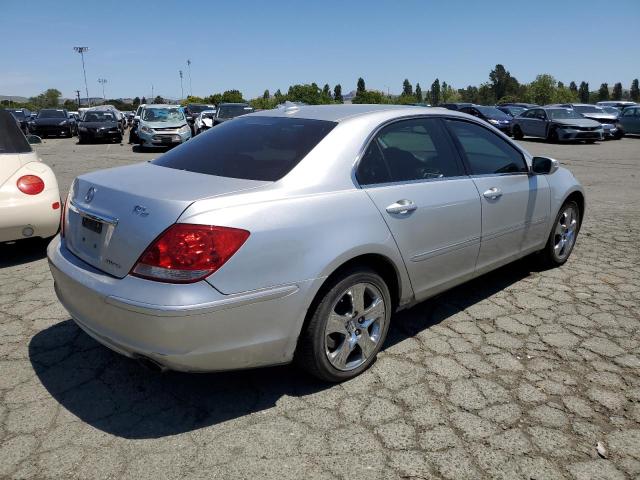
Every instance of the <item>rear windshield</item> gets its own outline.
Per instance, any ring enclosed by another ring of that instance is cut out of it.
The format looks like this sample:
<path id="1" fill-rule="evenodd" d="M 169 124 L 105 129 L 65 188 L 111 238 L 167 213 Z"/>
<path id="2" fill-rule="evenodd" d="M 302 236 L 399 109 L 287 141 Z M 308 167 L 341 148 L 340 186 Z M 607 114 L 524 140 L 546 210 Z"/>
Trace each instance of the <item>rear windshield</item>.
<path id="1" fill-rule="evenodd" d="M 19 110 L 13 110 L 15 111 L 11 111 L 11 112 L 17 119 L 22 120 L 26 118 L 26 117 L 23 111 Z"/>
<path id="2" fill-rule="evenodd" d="M 337 124 L 333 122 L 306 119 L 271 117 L 252 116 L 237 118 L 214 127 L 177 148 L 152 161 L 154 164 L 176 169 L 218 176 L 263 181 L 276 181 L 288 174 Z"/>
<path id="3" fill-rule="evenodd" d="M 190 104 L 192 105 L 188 105 L 188 110 L 193 113 L 200 113 L 203 111 L 212 109 L 210 105 L 206 105 Z"/>
<path id="4" fill-rule="evenodd" d="M 32 151 L 30 146 L 18 125 L 14 116 L 5 111 L 0 111 L 0 154 L 28 153 Z"/>
<path id="5" fill-rule="evenodd" d="M 580 113 L 603 113 L 602 109 L 599 107 L 593 106 L 589 106 L 575 105 L 574 104 L 573 109 Z"/>

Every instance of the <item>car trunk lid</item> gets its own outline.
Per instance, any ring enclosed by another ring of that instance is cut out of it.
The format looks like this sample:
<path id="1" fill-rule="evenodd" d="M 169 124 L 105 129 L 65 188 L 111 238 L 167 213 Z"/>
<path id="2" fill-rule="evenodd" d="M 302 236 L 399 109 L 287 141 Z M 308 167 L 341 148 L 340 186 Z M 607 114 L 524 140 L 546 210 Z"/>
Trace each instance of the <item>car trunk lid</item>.
<path id="1" fill-rule="evenodd" d="M 66 207 L 65 224 L 65 242 L 68 249 L 77 256 L 91 265 L 118 278 L 126 276 L 140 256 L 156 237 L 176 221 L 187 207 L 195 201 L 207 198 L 232 194 L 261 187 L 272 182 L 267 182 L 221 177 L 190 172 L 144 163 L 95 172 L 78 177 L 74 183 L 71 194 L 71 203 Z"/>

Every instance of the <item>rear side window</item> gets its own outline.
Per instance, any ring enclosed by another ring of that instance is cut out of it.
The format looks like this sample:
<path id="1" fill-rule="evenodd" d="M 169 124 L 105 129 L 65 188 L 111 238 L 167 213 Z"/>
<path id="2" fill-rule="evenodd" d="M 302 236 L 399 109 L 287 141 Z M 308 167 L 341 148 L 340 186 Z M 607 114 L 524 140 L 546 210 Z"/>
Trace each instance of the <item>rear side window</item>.
<path id="1" fill-rule="evenodd" d="M 14 116 L 10 113 L 8 111 L 0 110 L 0 154 L 5 154 L 28 153 L 32 151 L 30 146 L 26 138 L 20 129 Z M 0 164 L 2 161 L 0 158 Z"/>
<path id="2" fill-rule="evenodd" d="M 252 180 L 276 181 L 288 174 L 337 124 L 333 122 L 307 119 L 253 116 L 237 118 L 221 124 L 198 136 L 177 148 L 152 161 L 156 165 L 182 170 L 211 175 Z"/>
<path id="3" fill-rule="evenodd" d="M 400 182 L 450 177 L 462 175 L 461 168 L 457 161 L 455 153 L 439 120 L 431 118 L 422 118 L 396 122 L 382 129 L 370 143 L 360 162 L 356 173 L 356 177 L 361 185 L 369 185 L 393 182 Z"/>
<path id="4" fill-rule="evenodd" d="M 473 123 L 454 120 L 446 120 L 454 137 L 458 142 L 468 162 L 472 174 L 479 175 L 528 172 L 528 168 L 522 154 L 516 149 L 496 134 L 487 129 Z"/>

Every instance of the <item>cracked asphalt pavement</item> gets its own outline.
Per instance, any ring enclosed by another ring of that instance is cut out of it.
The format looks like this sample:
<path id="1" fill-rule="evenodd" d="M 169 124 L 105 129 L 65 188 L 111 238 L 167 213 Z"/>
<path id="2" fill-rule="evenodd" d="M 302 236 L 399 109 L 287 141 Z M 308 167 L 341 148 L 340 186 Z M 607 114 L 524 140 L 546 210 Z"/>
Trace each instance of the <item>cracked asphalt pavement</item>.
<path id="1" fill-rule="evenodd" d="M 55 297 L 43 241 L 0 246 L 0 478 L 117 478 L 440 479 L 638 479 L 640 470 L 640 137 L 589 145 L 554 145 L 533 141 L 522 142 L 532 153 L 553 156 L 570 168 L 586 187 L 588 208 L 573 256 L 563 268 L 541 271 L 534 257 L 515 263 L 394 316 L 389 338 L 375 365 L 358 378 L 340 385 L 321 385 L 291 367 L 213 374 L 155 374 L 104 348 L 78 329 Z M 64 196 L 74 176 L 84 172 L 151 158 L 156 155 L 133 153 L 128 145 L 75 145 L 76 139 L 50 139 L 38 148 L 42 158 L 56 170 Z"/>

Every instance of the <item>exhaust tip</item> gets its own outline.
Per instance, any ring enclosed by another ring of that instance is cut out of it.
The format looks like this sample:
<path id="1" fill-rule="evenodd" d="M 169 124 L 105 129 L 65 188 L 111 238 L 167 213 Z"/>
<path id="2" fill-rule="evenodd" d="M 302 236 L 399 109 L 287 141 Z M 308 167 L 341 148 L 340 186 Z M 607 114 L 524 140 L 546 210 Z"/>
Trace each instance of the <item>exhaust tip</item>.
<path id="1" fill-rule="evenodd" d="M 165 373 L 168 369 L 167 367 L 152 359 L 148 357 L 140 355 L 137 355 L 135 358 L 139 364 L 148 370 L 158 373 Z"/>

